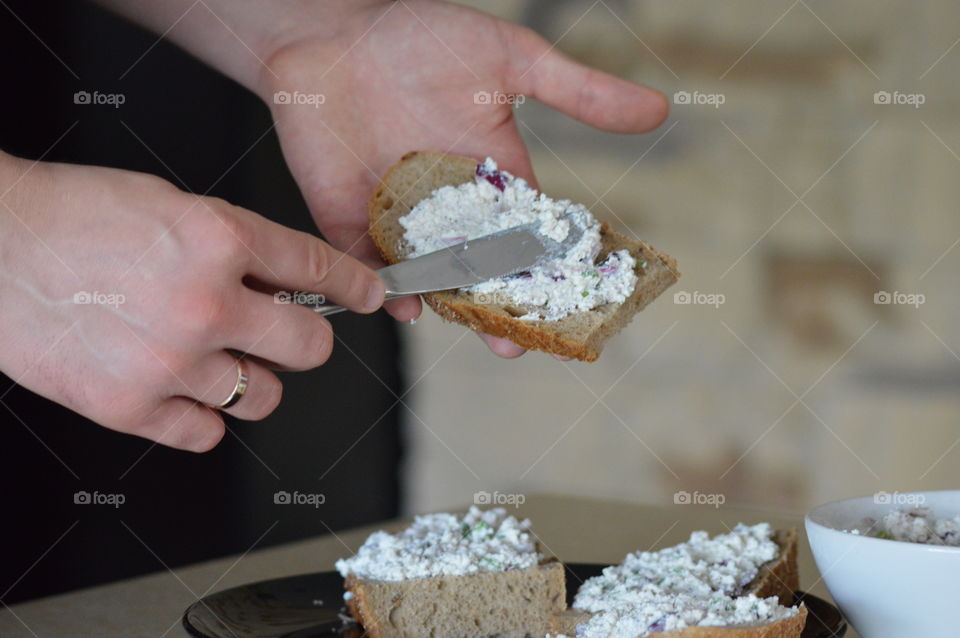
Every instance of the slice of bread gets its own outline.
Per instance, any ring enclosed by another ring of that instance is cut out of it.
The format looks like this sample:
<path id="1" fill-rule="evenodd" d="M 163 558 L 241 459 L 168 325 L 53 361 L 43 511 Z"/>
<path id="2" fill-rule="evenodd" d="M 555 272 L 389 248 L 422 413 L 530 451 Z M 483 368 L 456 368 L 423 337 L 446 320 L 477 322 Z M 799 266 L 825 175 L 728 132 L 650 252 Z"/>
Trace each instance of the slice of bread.
<path id="1" fill-rule="evenodd" d="M 486 638 L 494 636 L 501 638 L 543 637 L 549 630 L 550 619 L 565 609 L 565 570 L 561 563 L 552 561 L 524 569 L 482 572 L 465 575 L 410 579 L 402 581 L 379 581 L 347 576 L 344 587 L 353 595 L 346 602 L 349 611 L 370 638 Z"/>
<path id="2" fill-rule="evenodd" d="M 799 577 L 797 563 L 797 529 L 775 531 L 774 540 L 781 550 L 777 558 L 761 566 L 757 575 L 744 589 L 743 594 L 753 594 L 761 598 L 776 596 L 782 606 L 793 607 L 794 593 L 799 587 Z M 797 615 L 777 622 L 755 627 L 692 627 L 656 635 L 682 638 L 799 638 L 805 625 L 807 610 L 802 604 Z M 576 636 L 576 626 L 589 620 L 591 613 L 573 608 L 558 614 L 551 619 L 550 628 L 551 635 Z"/>
<path id="3" fill-rule="evenodd" d="M 645 243 L 614 232 L 604 225 L 602 229 L 602 250 L 599 259 L 616 250 L 627 249 L 642 267 L 638 269 L 639 279 L 632 294 L 621 304 L 607 304 L 586 312 L 578 312 L 554 321 L 521 320 L 517 318 L 529 312 L 529 308 L 475 303 L 473 295 L 460 291 L 447 291 L 423 295 L 426 302 L 445 319 L 465 325 L 476 331 L 508 339 L 523 347 L 587 361 L 595 361 L 607 340 L 625 326 L 636 314 L 677 280 L 679 276 L 674 259 Z M 442 186 L 462 184 L 474 180 L 477 160 L 434 152 L 410 152 L 388 170 L 369 201 L 370 233 L 385 261 L 390 264 L 403 260 L 410 251 L 403 238 L 404 230 L 398 221 L 423 199 Z"/>

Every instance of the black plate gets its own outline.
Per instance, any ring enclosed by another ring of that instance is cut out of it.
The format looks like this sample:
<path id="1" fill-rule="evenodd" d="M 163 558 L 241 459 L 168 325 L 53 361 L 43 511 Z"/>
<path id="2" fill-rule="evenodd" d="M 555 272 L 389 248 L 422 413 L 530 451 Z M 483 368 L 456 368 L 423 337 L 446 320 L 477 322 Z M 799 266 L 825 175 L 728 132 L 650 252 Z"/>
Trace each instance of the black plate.
<path id="1" fill-rule="evenodd" d="M 355 626 L 345 629 L 343 623 L 343 579 L 337 572 L 324 572 L 264 581 L 230 589 L 209 595 L 187 608 L 183 617 L 183 624 L 189 634 L 198 638 L 302 638 L 362 636 Z M 806 593 L 796 591 L 796 602 L 805 602 L 809 612 L 802 638 L 840 638 L 846 633 L 847 626 L 839 610 L 828 602 Z M 606 565 L 574 563 L 567 565 L 568 605 L 581 582 L 600 573 Z"/>

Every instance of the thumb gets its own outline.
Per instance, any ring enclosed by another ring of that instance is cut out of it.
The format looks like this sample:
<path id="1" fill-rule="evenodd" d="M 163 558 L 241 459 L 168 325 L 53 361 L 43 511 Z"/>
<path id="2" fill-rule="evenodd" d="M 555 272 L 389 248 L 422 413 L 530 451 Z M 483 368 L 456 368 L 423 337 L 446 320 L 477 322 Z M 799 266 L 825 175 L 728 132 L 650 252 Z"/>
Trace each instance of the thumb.
<path id="1" fill-rule="evenodd" d="M 532 30 L 514 26 L 510 44 L 512 62 L 507 80 L 510 91 L 533 97 L 567 115 L 596 128 L 617 133 L 642 133 L 656 128 L 667 118 L 669 108 L 665 96 L 656 90 L 618 78 L 607 73 L 582 65 L 559 51 Z"/>

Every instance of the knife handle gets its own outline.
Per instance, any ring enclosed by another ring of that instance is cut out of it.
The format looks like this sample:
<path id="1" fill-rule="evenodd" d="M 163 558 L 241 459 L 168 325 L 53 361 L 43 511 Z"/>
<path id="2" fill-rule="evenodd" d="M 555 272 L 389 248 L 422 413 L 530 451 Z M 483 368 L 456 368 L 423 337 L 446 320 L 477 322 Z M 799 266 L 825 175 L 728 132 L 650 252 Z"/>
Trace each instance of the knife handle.
<path id="1" fill-rule="evenodd" d="M 311 304 L 303 303 L 302 305 L 311 309 L 323 316 L 333 315 L 348 310 L 348 309 L 338 305 L 330 304 Z M 385 296 L 385 302 L 395 299 L 411 296 L 411 294 L 403 294 L 391 292 L 388 291 Z"/>

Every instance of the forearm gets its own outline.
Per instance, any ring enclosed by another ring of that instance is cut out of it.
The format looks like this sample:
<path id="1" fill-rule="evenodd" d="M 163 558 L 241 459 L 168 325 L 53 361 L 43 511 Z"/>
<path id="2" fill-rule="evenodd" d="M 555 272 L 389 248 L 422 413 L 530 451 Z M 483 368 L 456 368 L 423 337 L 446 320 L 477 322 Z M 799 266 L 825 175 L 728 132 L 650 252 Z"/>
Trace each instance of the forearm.
<path id="1" fill-rule="evenodd" d="M 251 90 L 257 91 L 265 74 L 272 74 L 270 60 L 275 51 L 309 25 L 315 32 L 318 27 L 327 27 L 332 37 L 338 24 L 349 12 L 351 2 L 362 4 L 356 0 L 328 0 L 320 2 L 307 0 L 143 0 L 92 0 L 98 4 L 170 40 L 202 61 Z"/>

